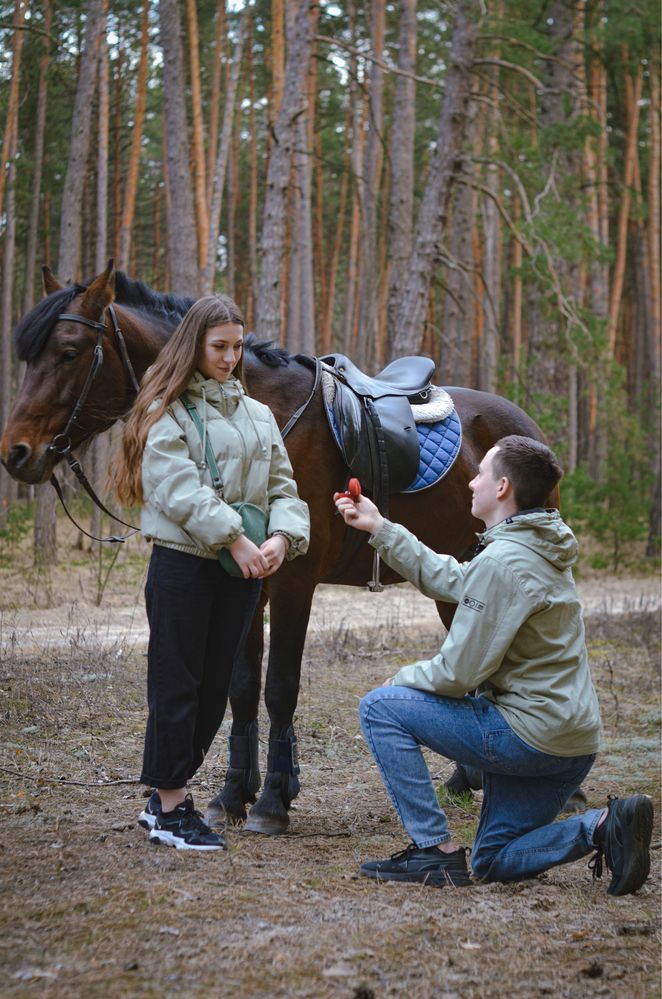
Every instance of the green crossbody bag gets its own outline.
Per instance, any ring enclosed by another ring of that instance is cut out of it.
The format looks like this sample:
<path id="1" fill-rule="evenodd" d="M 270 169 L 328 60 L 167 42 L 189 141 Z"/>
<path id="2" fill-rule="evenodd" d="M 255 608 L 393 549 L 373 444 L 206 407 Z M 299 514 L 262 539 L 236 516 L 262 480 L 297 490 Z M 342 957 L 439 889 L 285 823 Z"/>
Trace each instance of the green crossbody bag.
<path id="1" fill-rule="evenodd" d="M 245 535 L 259 547 L 263 544 L 267 537 L 267 515 L 261 508 L 254 504 L 244 501 L 228 504 L 239 513 L 242 519 Z M 184 392 L 180 398 L 190 415 L 205 445 L 205 459 L 211 475 L 213 488 L 223 500 L 223 486 L 218 466 L 209 439 L 205 440 L 204 429 L 198 413 L 194 405 Z M 244 578 L 242 572 L 227 547 L 218 551 L 218 560 L 227 573 L 236 577 Z"/>

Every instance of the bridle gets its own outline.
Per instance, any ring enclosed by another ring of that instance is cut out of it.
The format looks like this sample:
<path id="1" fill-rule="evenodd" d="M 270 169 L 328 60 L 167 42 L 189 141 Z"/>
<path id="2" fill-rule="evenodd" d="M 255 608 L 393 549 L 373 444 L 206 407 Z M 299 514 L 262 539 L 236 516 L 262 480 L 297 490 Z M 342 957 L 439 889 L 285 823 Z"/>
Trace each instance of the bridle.
<path id="1" fill-rule="evenodd" d="M 134 394 L 138 393 L 139 385 L 114 308 L 110 303 L 103 311 L 99 322 L 71 313 L 63 313 L 57 316 L 57 321 L 75 322 L 96 330 L 97 336 L 92 361 L 82 388 L 63 431 L 55 435 L 46 448 L 47 452 L 54 452 L 61 457 L 65 457 L 76 477 L 97 507 L 117 522 L 132 529 L 126 536 L 112 536 L 108 538 L 97 538 L 86 531 L 76 522 L 67 509 L 60 484 L 53 472 L 50 480 L 68 517 L 82 533 L 94 540 L 105 542 L 122 542 L 139 530 L 122 520 L 106 508 L 93 489 L 79 462 L 72 453 L 71 430 L 76 425 L 93 384 L 103 364 L 103 338 L 106 331 L 106 312 L 108 313 L 117 342 L 118 351 Z"/>
<path id="2" fill-rule="evenodd" d="M 82 324 L 97 331 L 97 339 L 94 349 L 92 362 L 84 384 L 63 431 L 55 436 L 47 447 L 47 451 L 54 451 L 61 456 L 65 456 L 71 451 L 72 443 L 69 435 L 72 427 L 76 424 L 97 375 L 102 367 L 104 358 L 103 345 L 103 338 L 106 331 L 105 316 L 106 310 L 110 317 L 117 342 L 120 356 L 135 395 L 140 389 L 117 318 L 113 305 L 108 305 L 102 313 L 102 322 L 98 322 L 73 313 L 63 313 L 58 316 L 56 321 L 67 321 Z"/>

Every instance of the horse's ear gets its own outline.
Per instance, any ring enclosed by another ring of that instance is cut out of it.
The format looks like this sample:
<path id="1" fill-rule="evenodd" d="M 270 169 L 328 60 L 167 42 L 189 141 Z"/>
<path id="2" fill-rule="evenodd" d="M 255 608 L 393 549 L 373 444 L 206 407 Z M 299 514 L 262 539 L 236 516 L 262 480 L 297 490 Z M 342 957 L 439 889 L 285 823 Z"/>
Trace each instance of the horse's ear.
<path id="1" fill-rule="evenodd" d="M 63 288 L 63 286 L 57 279 L 47 265 L 42 266 L 42 282 L 45 295 L 48 295 Z"/>
<path id="2" fill-rule="evenodd" d="M 81 303 L 84 309 L 87 308 L 98 315 L 102 312 L 104 308 L 114 300 L 115 294 L 115 277 L 114 260 L 110 258 L 106 270 L 96 277 L 89 286 L 85 292 Z"/>

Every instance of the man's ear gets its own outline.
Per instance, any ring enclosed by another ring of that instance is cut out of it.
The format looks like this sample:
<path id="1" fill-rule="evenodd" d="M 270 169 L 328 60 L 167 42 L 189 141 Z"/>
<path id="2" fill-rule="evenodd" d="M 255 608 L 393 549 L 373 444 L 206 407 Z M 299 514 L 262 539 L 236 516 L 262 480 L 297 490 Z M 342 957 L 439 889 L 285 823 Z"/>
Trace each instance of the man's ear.
<path id="1" fill-rule="evenodd" d="M 512 484 L 506 476 L 502 476 L 499 481 L 496 494 L 498 499 L 503 500 L 507 499 L 513 495 L 513 489 Z"/>

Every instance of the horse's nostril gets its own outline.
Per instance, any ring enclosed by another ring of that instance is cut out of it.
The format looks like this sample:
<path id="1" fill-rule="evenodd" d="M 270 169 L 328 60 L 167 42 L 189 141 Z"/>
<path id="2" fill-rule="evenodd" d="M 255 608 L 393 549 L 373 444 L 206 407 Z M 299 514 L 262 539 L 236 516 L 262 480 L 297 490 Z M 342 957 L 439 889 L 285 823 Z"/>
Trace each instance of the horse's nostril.
<path id="1" fill-rule="evenodd" d="M 25 444 L 16 444 L 11 447 L 7 455 L 5 462 L 6 467 L 10 472 L 21 469 L 27 462 L 31 454 L 31 448 Z"/>

